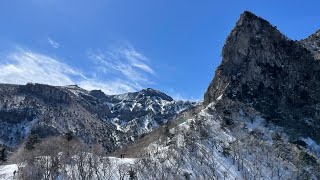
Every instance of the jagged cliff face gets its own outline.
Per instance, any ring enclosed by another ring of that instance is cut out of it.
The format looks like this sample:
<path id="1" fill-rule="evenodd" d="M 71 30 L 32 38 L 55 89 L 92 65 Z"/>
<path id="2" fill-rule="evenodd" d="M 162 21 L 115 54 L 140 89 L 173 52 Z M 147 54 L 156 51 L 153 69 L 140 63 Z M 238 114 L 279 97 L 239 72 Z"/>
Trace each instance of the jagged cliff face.
<path id="1" fill-rule="evenodd" d="M 38 84 L 16 85 L 0 84 L 0 143 L 8 146 L 15 147 L 23 142 L 31 134 L 36 134 L 43 138 L 50 136 L 60 135 L 71 131 L 83 140 L 88 144 L 99 143 L 108 151 L 112 151 L 117 148 L 132 142 L 141 135 L 148 132 L 171 119 L 181 111 L 194 106 L 195 102 L 181 101 L 175 101 L 170 97 L 163 93 L 152 89 L 145 89 L 139 92 L 130 93 L 119 95 L 106 95 L 101 91 L 97 90 L 91 91 L 87 91 L 76 86 L 57 87 L 53 86 Z"/>
<path id="2" fill-rule="evenodd" d="M 319 141 L 320 133 L 319 111 L 320 107 L 320 93 L 318 93 L 320 88 L 320 66 L 313 53 L 305 48 L 301 42 L 291 40 L 282 34 L 273 26 L 265 20 L 249 12 L 245 12 L 241 16 L 235 27 L 227 39 L 222 52 L 222 63 L 216 70 L 214 78 L 205 94 L 204 101 L 205 105 L 216 101 L 219 95 L 254 108 L 260 112 L 268 119 L 290 130 L 298 135 L 313 137 Z M 308 38 L 313 40 L 315 38 Z"/>

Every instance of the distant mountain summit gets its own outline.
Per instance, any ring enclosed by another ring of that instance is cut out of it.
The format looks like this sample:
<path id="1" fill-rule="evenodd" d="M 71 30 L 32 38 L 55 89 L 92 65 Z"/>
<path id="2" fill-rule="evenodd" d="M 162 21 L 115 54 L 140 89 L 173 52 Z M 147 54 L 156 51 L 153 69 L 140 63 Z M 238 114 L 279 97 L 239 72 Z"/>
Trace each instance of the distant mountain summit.
<path id="1" fill-rule="evenodd" d="M 20 85 L 0 84 L 0 143 L 10 147 L 16 147 L 25 141 L 31 134 L 35 134 L 42 138 L 64 134 L 71 131 L 75 135 L 81 138 L 86 144 L 100 143 L 107 151 L 112 151 L 116 148 L 123 146 L 132 142 L 141 135 L 148 132 L 170 120 L 180 112 L 197 104 L 194 102 L 173 100 L 171 97 L 159 91 L 149 88 L 136 92 L 117 95 L 107 95 L 99 90 L 87 91 L 75 85 L 67 86 L 54 86 L 39 84 L 28 83 L 27 85 Z"/>
<path id="2" fill-rule="evenodd" d="M 304 136 L 313 138 L 320 142 L 320 80 L 320 62 L 316 60 L 318 51 L 319 39 L 319 31 L 302 41 L 294 41 L 289 39 L 267 21 L 257 16 L 250 12 L 246 11 L 240 17 L 234 28 L 228 37 L 223 48 L 222 57 L 222 62 L 216 70 L 215 75 L 206 92 L 204 98 L 204 104 L 207 105 L 217 101 L 218 97 L 229 99 L 233 101 L 255 109 L 262 114 L 268 120 L 282 126 L 295 137 Z"/>

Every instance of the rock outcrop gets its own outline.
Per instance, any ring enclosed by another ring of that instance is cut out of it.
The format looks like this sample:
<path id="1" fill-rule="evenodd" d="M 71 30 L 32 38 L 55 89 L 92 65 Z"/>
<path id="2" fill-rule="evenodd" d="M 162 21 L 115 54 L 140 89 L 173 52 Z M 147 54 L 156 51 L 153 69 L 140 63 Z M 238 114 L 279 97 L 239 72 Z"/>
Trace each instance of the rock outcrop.
<path id="1" fill-rule="evenodd" d="M 207 105 L 215 101 L 220 96 L 253 108 L 263 114 L 266 119 L 284 127 L 287 131 L 295 136 L 308 136 L 320 141 L 320 92 L 320 63 L 314 58 L 314 53 L 306 48 L 301 42 L 295 41 L 289 39 L 267 21 L 251 13 L 246 11 L 241 16 L 235 27 L 227 39 L 223 48 L 222 57 L 222 62 L 215 72 L 215 75 L 206 92 L 204 98 L 204 104 Z M 302 41 L 306 43 L 312 42 L 316 43 L 314 36 L 310 36 L 307 40 Z M 314 34 L 319 35 L 319 32 Z"/>

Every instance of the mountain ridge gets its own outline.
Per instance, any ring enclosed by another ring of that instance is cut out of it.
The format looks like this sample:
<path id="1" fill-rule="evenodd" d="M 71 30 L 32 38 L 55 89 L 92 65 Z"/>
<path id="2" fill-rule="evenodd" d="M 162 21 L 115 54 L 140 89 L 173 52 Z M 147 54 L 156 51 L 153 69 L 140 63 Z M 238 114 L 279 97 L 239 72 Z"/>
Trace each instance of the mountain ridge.
<path id="1" fill-rule="evenodd" d="M 70 131 L 84 140 L 89 145 L 100 142 L 107 151 L 112 151 L 118 147 L 132 142 L 141 135 L 148 132 L 171 119 L 181 111 L 193 106 L 197 103 L 194 102 L 174 100 L 169 96 L 159 91 L 151 89 L 145 89 L 138 92 L 115 95 L 107 95 L 98 90 L 88 91 L 74 85 L 68 86 L 53 86 L 33 83 L 29 83 L 25 85 L 18 85 L 0 84 L 0 112 L 1 116 L 0 127 L 0 140 L 2 144 L 13 147 L 18 146 L 32 134 L 36 134 L 43 138 L 51 136 L 61 135 Z"/>

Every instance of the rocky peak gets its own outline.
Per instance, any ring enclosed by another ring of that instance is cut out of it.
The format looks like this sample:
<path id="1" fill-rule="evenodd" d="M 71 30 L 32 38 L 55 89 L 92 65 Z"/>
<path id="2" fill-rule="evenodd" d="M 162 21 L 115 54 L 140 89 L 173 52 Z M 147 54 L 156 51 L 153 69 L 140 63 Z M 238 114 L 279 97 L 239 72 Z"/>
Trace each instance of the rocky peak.
<path id="1" fill-rule="evenodd" d="M 169 96 L 164 93 L 157 90 L 155 90 L 151 88 L 146 88 L 148 89 L 144 89 L 139 92 L 137 96 L 138 97 L 150 97 L 159 98 L 163 100 L 169 101 L 173 101 L 173 99 Z"/>
<path id="2" fill-rule="evenodd" d="M 58 87 L 43 84 L 33 83 L 29 83 L 24 86 L 20 86 L 19 90 L 17 90 L 21 93 L 30 95 L 44 100 L 49 102 L 56 103 L 69 103 L 71 100 L 71 98 L 67 92 L 66 92 L 62 89 Z"/>
<path id="3" fill-rule="evenodd" d="M 241 65 L 248 59 L 248 55 L 253 51 L 258 51 L 256 50 L 265 51 L 275 51 L 276 46 L 282 42 L 286 41 L 286 38 L 273 26 L 267 21 L 247 11 L 240 15 L 240 18 L 235 27 L 230 34 L 227 39 L 222 52 L 223 60 L 222 64 L 224 65 L 224 72 L 236 75 L 238 73 L 239 65 Z M 267 60 L 265 57 L 261 60 Z"/>
<path id="4" fill-rule="evenodd" d="M 215 76 L 209 86 L 204 98 L 204 104 L 207 105 L 212 102 L 215 102 L 219 96 L 223 96 L 235 101 L 243 103 L 254 108 L 269 117 L 275 117 L 279 118 L 284 117 L 284 121 L 279 120 L 280 124 L 285 126 L 291 123 L 295 123 L 299 122 L 303 124 L 303 118 L 319 119 L 318 114 L 313 108 L 316 109 L 320 101 L 320 95 L 317 93 L 320 87 L 320 67 L 319 62 L 315 60 L 311 52 L 301 46 L 301 43 L 289 39 L 278 31 L 276 27 L 272 25 L 267 21 L 249 12 L 244 12 L 241 16 L 235 27 L 229 35 L 223 48 L 222 57 L 222 62 L 215 72 Z"/>
<path id="5" fill-rule="evenodd" d="M 100 90 L 92 90 L 88 93 L 91 95 L 96 98 L 101 99 L 106 98 L 106 94 L 102 91 Z"/>
<path id="6" fill-rule="evenodd" d="M 279 61 L 275 62 L 270 59 L 278 59 L 275 54 L 269 52 L 274 52 L 277 50 L 277 46 L 287 43 L 286 38 L 273 26 L 267 21 L 259 17 L 248 11 L 245 11 L 240 17 L 234 28 L 228 37 L 223 48 L 222 55 L 222 62 L 216 71 L 215 78 L 207 91 L 214 93 L 205 93 L 204 104 L 206 105 L 213 101 L 222 94 L 224 90 L 231 80 L 243 75 L 242 71 L 250 77 L 247 78 L 254 78 L 256 73 L 259 73 L 257 69 L 251 69 L 251 74 L 246 73 L 248 66 L 256 66 L 258 62 L 264 64 L 268 64 L 273 68 L 276 64 L 277 68 L 283 64 Z M 217 85 L 220 87 L 212 87 L 212 85 Z"/>

